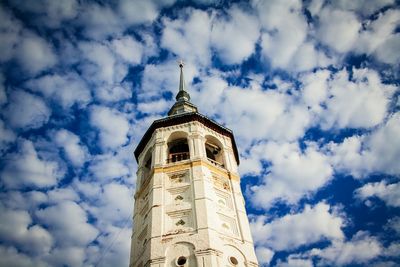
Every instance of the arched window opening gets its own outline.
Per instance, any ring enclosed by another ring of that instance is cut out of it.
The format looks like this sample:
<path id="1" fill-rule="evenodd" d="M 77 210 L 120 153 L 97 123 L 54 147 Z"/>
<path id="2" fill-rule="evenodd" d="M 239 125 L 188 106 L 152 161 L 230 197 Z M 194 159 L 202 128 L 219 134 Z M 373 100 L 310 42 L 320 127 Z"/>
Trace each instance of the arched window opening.
<path id="1" fill-rule="evenodd" d="M 146 180 L 147 180 L 151 170 L 152 166 L 152 155 L 151 151 L 149 151 L 144 159 L 143 172 L 142 178 L 142 182 L 140 183 L 144 184 Z"/>
<path id="2" fill-rule="evenodd" d="M 189 148 L 188 144 L 187 139 L 180 139 L 172 141 L 168 145 L 169 149 L 167 150 L 169 151 L 168 156 L 167 163 L 176 162 L 189 159 Z"/>
<path id="3" fill-rule="evenodd" d="M 224 167 L 224 163 L 222 150 L 219 146 L 215 144 L 210 142 L 206 142 L 205 146 L 206 150 L 206 155 L 208 160 L 215 165 L 219 167 Z"/>

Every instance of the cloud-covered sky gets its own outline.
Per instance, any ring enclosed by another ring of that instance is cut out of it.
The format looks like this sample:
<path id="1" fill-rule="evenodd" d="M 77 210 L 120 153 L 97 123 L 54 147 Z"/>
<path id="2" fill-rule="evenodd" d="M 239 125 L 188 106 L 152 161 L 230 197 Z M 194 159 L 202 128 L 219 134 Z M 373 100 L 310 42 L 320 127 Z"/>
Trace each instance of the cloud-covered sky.
<path id="1" fill-rule="evenodd" d="M 400 3 L 395 0 L 313 0 L 191 1 L 169 0 L 51 1 L 4 0 L 0 5 L 0 177 L 0 266 L 127 266 L 129 259 L 131 223 L 137 166 L 132 151 L 152 121 L 165 116 L 172 104 L 178 88 L 179 70 L 175 61 L 184 58 L 187 88 L 199 111 L 234 131 L 241 159 L 240 171 L 242 185 L 259 262 L 264 266 L 399 266 L 400 261 Z"/>

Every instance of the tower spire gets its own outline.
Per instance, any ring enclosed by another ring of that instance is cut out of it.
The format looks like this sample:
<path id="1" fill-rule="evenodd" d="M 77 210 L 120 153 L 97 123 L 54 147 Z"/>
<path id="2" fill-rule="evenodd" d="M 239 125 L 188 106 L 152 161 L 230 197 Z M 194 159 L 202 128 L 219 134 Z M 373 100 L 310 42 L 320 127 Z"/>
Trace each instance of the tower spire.
<path id="1" fill-rule="evenodd" d="M 179 101 L 190 101 L 190 96 L 186 89 L 184 77 L 183 71 L 184 63 L 182 59 L 178 61 L 178 62 L 180 69 L 180 75 L 179 90 L 177 95 L 176 96 L 176 100 Z"/>
<path id="2" fill-rule="evenodd" d="M 186 88 L 183 71 L 184 63 L 182 60 L 179 60 L 178 63 L 180 70 L 179 90 L 176 96 L 176 101 L 169 111 L 168 114 L 169 116 L 179 114 L 191 112 L 197 112 L 197 107 L 191 103 L 190 102 L 190 96 L 186 89 Z"/>

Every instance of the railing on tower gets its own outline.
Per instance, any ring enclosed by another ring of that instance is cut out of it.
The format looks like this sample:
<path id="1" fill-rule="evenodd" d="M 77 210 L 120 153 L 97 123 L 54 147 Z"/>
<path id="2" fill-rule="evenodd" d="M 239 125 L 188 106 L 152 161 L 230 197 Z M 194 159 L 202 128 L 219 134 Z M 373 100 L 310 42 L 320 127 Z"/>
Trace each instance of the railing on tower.
<path id="1" fill-rule="evenodd" d="M 218 167 L 224 168 L 224 164 L 222 164 L 210 158 L 207 158 L 208 161 L 214 165 Z"/>
<path id="2" fill-rule="evenodd" d="M 190 152 L 181 152 L 179 153 L 170 153 L 168 159 L 167 158 L 167 163 L 171 163 L 180 161 L 189 159 L 190 158 L 189 153 Z"/>

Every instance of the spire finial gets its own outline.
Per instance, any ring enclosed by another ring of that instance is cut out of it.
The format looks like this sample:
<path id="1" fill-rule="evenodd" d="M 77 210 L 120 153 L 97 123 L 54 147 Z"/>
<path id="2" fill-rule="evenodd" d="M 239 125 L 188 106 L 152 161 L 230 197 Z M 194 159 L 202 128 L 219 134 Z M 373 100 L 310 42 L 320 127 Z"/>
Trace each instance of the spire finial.
<path id="1" fill-rule="evenodd" d="M 185 64 L 183 60 L 181 58 L 178 62 L 180 68 L 182 69 Z"/>
<path id="2" fill-rule="evenodd" d="M 190 96 L 188 92 L 186 91 L 184 77 L 183 72 L 183 68 L 185 64 L 182 59 L 181 59 L 177 61 L 177 62 L 180 69 L 180 77 L 179 90 L 176 96 L 176 104 L 175 102 L 168 113 L 169 116 L 185 113 L 192 112 L 197 112 L 197 107 L 191 103 L 190 102 Z"/>
<path id="3" fill-rule="evenodd" d="M 189 95 L 186 91 L 185 82 L 183 73 L 183 69 L 184 63 L 182 59 L 181 58 L 178 62 L 180 69 L 180 75 L 179 90 L 177 95 L 176 98 L 177 101 L 188 101 L 190 100 L 190 96 Z"/>

